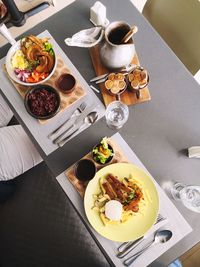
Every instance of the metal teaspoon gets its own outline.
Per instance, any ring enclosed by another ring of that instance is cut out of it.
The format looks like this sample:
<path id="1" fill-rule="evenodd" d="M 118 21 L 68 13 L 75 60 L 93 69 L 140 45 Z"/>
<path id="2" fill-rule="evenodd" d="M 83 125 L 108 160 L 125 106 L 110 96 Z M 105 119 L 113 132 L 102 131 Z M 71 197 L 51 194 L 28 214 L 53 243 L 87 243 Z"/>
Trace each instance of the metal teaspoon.
<path id="1" fill-rule="evenodd" d="M 129 266 L 144 252 L 149 248 L 156 243 L 164 243 L 171 239 L 172 235 L 172 232 L 169 230 L 158 230 L 160 231 L 156 231 L 153 241 L 152 241 L 144 248 L 140 251 L 136 253 L 130 257 L 125 260 L 124 263 L 125 266 Z"/>

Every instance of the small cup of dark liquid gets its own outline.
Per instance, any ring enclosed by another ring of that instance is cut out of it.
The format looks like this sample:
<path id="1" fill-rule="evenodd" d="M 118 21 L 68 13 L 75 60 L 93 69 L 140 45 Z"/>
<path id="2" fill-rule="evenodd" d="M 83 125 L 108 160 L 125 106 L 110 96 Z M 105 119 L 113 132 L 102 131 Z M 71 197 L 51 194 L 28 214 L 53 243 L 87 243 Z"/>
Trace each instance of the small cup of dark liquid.
<path id="1" fill-rule="evenodd" d="M 96 172 L 96 167 L 93 161 L 92 161 L 88 159 L 82 159 L 75 164 L 74 168 L 74 172 L 77 179 L 84 182 L 87 181 L 91 180 L 95 176 Z"/>
<path id="2" fill-rule="evenodd" d="M 76 80 L 74 76 L 68 73 L 65 73 L 61 75 L 56 82 L 56 85 L 61 92 L 65 94 L 70 94 L 75 88 L 76 84 Z"/>

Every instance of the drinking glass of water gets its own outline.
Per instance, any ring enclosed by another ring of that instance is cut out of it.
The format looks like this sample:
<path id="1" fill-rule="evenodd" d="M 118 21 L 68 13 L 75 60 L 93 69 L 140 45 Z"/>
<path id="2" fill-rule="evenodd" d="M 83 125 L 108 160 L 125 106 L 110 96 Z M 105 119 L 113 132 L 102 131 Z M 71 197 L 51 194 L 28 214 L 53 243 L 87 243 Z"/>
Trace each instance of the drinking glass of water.
<path id="1" fill-rule="evenodd" d="M 172 187 L 171 188 L 171 193 L 173 197 L 175 200 L 179 200 L 189 209 L 196 212 L 200 213 L 200 186 L 196 185 L 185 185 L 181 183 L 174 183 Z"/>
<path id="2" fill-rule="evenodd" d="M 123 103 L 120 101 L 113 101 L 107 106 L 106 111 L 105 118 L 106 116 L 106 122 L 109 128 L 110 127 L 112 129 L 118 129 L 122 127 L 126 122 L 128 119 L 129 115 L 129 111 L 128 106 Z"/>

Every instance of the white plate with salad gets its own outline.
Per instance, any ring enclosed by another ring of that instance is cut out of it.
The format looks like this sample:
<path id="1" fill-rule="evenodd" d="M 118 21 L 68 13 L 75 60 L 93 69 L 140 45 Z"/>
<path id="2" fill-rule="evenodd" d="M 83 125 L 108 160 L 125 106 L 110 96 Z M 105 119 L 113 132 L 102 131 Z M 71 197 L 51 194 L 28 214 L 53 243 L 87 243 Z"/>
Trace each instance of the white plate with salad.
<path id="1" fill-rule="evenodd" d="M 50 43 L 48 38 L 41 39 L 32 35 L 28 35 L 30 36 L 25 37 L 13 44 L 7 54 L 6 59 L 6 69 L 11 79 L 20 84 L 27 86 L 34 86 L 42 83 L 48 80 L 53 74 L 56 68 L 57 62 L 57 58 L 51 43 Z"/>

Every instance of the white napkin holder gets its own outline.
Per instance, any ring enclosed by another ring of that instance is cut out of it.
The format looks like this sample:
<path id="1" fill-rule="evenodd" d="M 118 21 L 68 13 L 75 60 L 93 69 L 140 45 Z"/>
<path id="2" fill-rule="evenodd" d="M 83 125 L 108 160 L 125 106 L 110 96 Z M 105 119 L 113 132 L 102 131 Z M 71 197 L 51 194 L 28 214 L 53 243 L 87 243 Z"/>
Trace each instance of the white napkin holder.
<path id="1" fill-rule="evenodd" d="M 106 7 L 99 1 L 97 1 L 90 9 L 90 21 L 96 26 L 104 26 L 104 27 L 108 25 L 109 23 L 108 19 L 106 17 Z"/>

